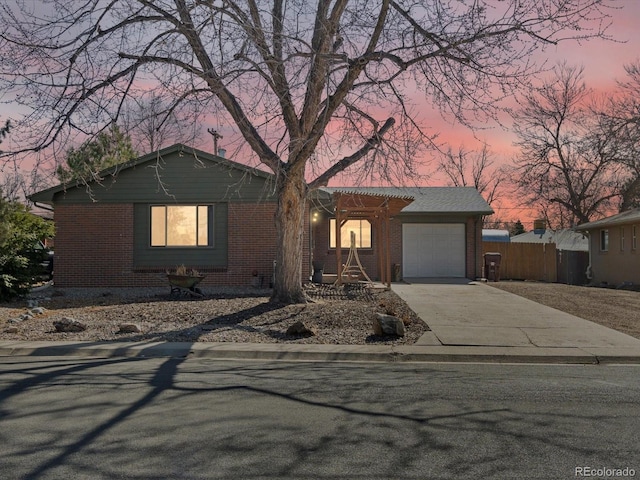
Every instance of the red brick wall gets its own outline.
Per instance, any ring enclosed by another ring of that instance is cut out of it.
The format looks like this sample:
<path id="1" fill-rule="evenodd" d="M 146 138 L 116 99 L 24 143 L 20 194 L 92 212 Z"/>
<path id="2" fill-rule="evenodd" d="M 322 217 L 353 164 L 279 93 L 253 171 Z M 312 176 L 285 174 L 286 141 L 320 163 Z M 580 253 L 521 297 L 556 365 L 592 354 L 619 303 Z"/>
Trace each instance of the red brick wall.
<path id="1" fill-rule="evenodd" d="M 56 206 L 54 219 L 56 226 L 54 272 L 56 286 L 63 287 L 127 286 L 135 284 L 131 268 L 133 261 L 133 204 L 97 204 L 69 205 L 61 204 Z"/>
<path id="2" fill-rule="evenodd" d="M 230 203 L 228 217 L 229 224 L 228 267 L 225 278 L 221 278 L 216 284 L 235 285 L 246 285 L 251 282 L 252 273 L 255 269 L 264 280 L 264 286 L 268 286 L 271 281 L 273 270 L 273 265 L 276 255 L 276 233 L 274 215 L 276 207 L 275 203 L 251 204 Z M 305 231 L 303 242 L 303 267 L 302 280 L 306 282 L 310 274 L 308 244 L 309 246 L 308 223 L 308 215 L 306 214 Z"/>
<path id="3" fill-rule="evenodd" d="M 474 217 L 468 217 L 466 224 L 466 276 L 470 279 L 474 279 L 481 276 L 482 254 L 482 222 Z"/>
<path id="4" fill-rule="evenodd" d="M 57 287 L 140 287 L 168 285 L 163 268 L 139 271 L 134 268 L 133 253 L 133 204 L 105 204 L 96 203 L 92 204 L 56 204 L 55 219 L 56 224 L 55 281 Z M 263 286 L 268 287 L 271 281 L 276 247 L 276 234 L 274 222 L 275 203 L 252 204 L 230 203 L 228 210 L 228 265 L 226 269 L 214 269 L 207 271 L 205 266 L 195 266 L 207 275 L 202 285 L 249 286 L 252 282 L 254 269 L 263 280 Z M 303 282 L 310 277 L 308 222 L 304 234 Z M 167 264 L 167 270 L 176 266 Z"/>

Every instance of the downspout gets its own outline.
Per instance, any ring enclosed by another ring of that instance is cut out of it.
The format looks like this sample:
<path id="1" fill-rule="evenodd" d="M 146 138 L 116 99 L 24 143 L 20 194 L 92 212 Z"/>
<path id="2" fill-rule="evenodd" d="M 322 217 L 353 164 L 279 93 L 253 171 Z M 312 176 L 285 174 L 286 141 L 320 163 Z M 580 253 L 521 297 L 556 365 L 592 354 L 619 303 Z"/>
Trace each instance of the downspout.
<path id="1" fill-rule="evenodd" d="M 484 267 L 484 263 L 482 260 L 482 245 L 481 234 L 479 239 L 478 235 L 479 223 L 483 217 L 475 216 L 474 223 L 474 279 L 482 278 L 485 276 L 485 272 L 483 272 Z"/>
<path id="2" fill-rule="evenodd" d="M 584 233 L 588 238 L 588 243 L 589 247 L 588 251 L 589 257 L 589 262 L 585 272 L 586 276 L 589 281 L 593 280 L 592 269 L 592 251 L 591 236 L 589 231 L 584 231 Z"/>
<path id="3" fill-rule="evenodd" d="M 47 211 L 54 212 L 54 210 L 52 207 L 43 205 L 38 203 L 39 202 L 33 202 L 34 206 L 42 209 Z"/>

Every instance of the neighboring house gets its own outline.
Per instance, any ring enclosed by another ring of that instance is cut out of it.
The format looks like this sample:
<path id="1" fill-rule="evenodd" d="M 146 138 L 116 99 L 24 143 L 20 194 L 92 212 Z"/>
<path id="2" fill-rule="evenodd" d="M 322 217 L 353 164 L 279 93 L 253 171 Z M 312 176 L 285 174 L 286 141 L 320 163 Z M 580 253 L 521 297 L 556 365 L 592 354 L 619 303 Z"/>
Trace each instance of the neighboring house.
<path id="1" fill-rule="evenodd" d="M 511 243 L 530 243 L 545 244 L 554 243 L 558 251 L 588 251 L 588 240 L 586 236 L 581 233 L 568 229 L 556 230 L 558 231 L 548 230 L 541 230 L 531 231 L 511 237 Z"/>
<path id="2" fill-rule="evenodd" d="M 599 220 L 579 225 L 575 230 L 586 233 L 589 239 L 590 265 L 590 280 L 595 284 L 621 285 L 625 283 L 640 284 L 640 257 L 638 237 L 640 233 L 640 209 L 634 209 Z"/>
<path id="3" fill-rule="evenodd" d="M 384 187 L 340 187 L 319 189 L 312 203 L 311 214 L 313 219 L 312 224 L 313 260 L 328 273 L 337 273 L 336 244 L 336 232 L 332 194 L 341 193 L 411 198 L 412 202 L 391 220 L 389 240 L 391 253 L 391 262 L 394 266 L 394 279 L 424 277 L 458 277 L 474 279 L 482 274 L 482 217 L 494 212 L 476 189 L 469 187 L 408 187 L 404 188 Z M 349 251 L 349 231 L 355 231 L 359 257 L 370 278 L 379 278 L 379 268 L 375 253 L 377 244 L 380 240 L 368 220 L 354 219 L 346 222 L 341 230 L 343 263 Z"/>
<path id="4" fill-rule="evenodd" d="M 57 287 L 126 287 L 169 286 L 164 272 L 179 265 L 196 269 L 207 276 L 201 285 L 261 285 L 267 287 L 271 282 L 276 251 L 274 176 L 208 153 L 178 144 L 101 172 L 102 181 L 87 185 L 59 185 L 29 196 L 34 203 L 53 206 L 56 226 L 55 277 Z M 405 277 L 478 277 L 481 272 L 481 217 L 493 211 L 474 188 L 436 187 L 389 189 L 345 189 L 360 192 L 371 191 L 381 196 L 409 195 L 413 202 L 390 222 L 391 259 Z M 309 223 L 305 226 L 302 281 L 310 279 L 312 261 L 322 262 L 327 272 L 336 270 L 335 239 L 332 245 L 332 194 L 339 189 L 324 188 L 316 191 L 309 205 Z M 374 229 L 368 228 L 366 220 L 348 220 L 344 227 L 346 233 L 357 225 L 360 258 L 372 279 L 379 278 L 375 247 L 379 240 Z M 347 256 L 349 234 L 345 233 L 343 240 L 343 259 Z"/>
<path id="5" fill-rule="evenodd" d="M 510 243 L 510 235 L 508 230 L 496 229 L 482 229 L 482 240 L 486 242 L 499 242 Z"/>

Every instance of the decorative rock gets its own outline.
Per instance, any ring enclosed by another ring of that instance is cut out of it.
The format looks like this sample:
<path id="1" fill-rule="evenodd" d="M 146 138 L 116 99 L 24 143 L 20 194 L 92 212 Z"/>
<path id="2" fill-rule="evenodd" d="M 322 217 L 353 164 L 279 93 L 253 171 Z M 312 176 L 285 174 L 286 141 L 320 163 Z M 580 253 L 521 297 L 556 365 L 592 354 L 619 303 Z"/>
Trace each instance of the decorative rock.
<path id="1" fill-rule="evenodd" d="M 399 318 L 389 315 L 377 313 L 373 321 L 373 328 L 374 334 L 379 336 L 386 335 L 405 336 L 405 328 L 403 322 Z"/>
<path id="2" fill-rule="evenodd" d="M 45 313 L 46 309 L 42 307 L 35 307 L 30 310 L 30 313 L 33 315 L 41 315 Z"/>
<path id="3" fill-rule="evenodd" d="M 19 318 L 13 318 L 8 320 L 8 323 L 15 324 L 19 323 L 23 320 Z"/>
<path id="4" fill-rule="evenodd" d="M 79 332 L 84 331 L 88 328 L 86 325 L 76 320 L 70 318 L 64 317 L 62 320 L 53 322 L 55 328 L 57 332 Z"/>
<path id="5" fill-rule="evenodd" d="M 317 335 L 317 331 L 312 327 L 308 327 L 301 321 L 297 321 L 289 327 L 286 332 L 287 335 L 313 336 Z"/>
<path id="6" fill-rule="evenodd" d="M 33 318 L 33 316 L 32 314 L 27 312 L 28 313 L 21 314 L 19 318 L 21 319 L 19 320 L 28 320 Z"/>
<path id="7" fill-rule="evenodd" d="M 5 329 L 5 333 L 18 333 L 18 327 L 14 326 L 10 326 Z"/>
<path id="8" fill-rule="evenodd" d="M 134 324 L 121 324 L 120 326 L 119 324 L 119 329 L 118 333 L 139 333 L 142 331 L 140 327 L 138 325 Z"/>

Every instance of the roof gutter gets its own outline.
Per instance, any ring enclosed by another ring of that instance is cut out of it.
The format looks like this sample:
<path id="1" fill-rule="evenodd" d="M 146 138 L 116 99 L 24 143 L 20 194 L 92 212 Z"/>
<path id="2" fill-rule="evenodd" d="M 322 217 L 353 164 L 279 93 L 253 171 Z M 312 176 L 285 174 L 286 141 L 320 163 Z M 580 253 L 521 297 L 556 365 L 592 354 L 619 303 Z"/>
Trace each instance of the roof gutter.
<path id="1" fill-rule="evenodd" d="M 54 212 L 54 209 L 51 207 L 47 205 L 40 204 L 36 201 L 34 201 L 33 204 L 37 207 L 47 211 Z"/>

